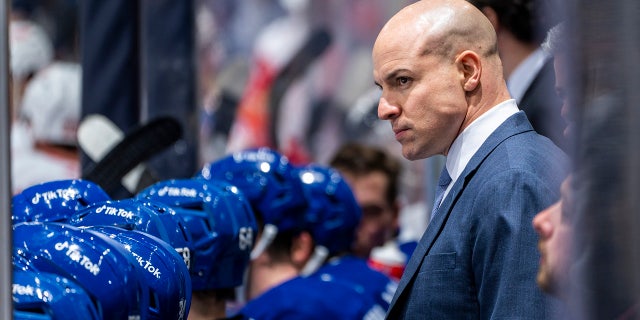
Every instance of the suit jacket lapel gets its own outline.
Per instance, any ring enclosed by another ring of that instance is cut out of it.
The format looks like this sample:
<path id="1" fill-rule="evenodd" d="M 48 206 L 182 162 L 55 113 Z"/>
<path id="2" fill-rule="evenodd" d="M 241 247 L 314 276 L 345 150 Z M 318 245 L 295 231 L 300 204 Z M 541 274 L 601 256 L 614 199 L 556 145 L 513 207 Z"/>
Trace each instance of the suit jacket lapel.
<path id="1" fill-rule="evenodd" d="M 524 113 L 520 111 L 508 119 L 492 133 L 470 160 L 462 173 L 455 182 L 448 194 L 443 200 L 437 213 L 438 213 L 429 224 L 427 228 L 413 253 L 405 269 L 404 274 L 399 283 L 395 294 L 392 300 L 390 310 L 393 309 L 396 302 L 401 296 L 406 287 L 415 277 L 424 257 L 429 251 L 437 238 L 441 232 L 449 217 L 451 210 L 467 184 L 468 180 L 486 158 L 501 142 L 510 137 L 517 134 L 533 130 Z"/>

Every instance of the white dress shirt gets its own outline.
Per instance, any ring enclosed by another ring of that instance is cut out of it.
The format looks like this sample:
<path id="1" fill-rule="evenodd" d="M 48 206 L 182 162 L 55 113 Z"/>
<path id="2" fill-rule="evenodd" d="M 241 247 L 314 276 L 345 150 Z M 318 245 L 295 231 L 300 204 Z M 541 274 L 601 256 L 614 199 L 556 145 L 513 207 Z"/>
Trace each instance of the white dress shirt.
<path id="1" fill-rule="evenodd" d="M 509 99 L 495 106 L 474 121 L 455 139 L 450 148 L 446 160 L 446 166 L 452 180 L 449 184 L 444 194 L 443 199 L 445 199 L 454 184 L 465 168 L 472 157 L 491 134 L 507 119 L 519 111 L 515 99 Z"/>

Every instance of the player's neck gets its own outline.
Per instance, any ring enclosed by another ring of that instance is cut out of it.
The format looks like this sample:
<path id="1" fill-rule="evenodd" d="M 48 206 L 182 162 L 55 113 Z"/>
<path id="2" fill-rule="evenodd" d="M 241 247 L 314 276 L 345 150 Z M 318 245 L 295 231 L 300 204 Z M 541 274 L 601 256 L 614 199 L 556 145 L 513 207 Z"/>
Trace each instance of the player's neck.
<path id="1" fill-rule="evenodd" d="M 299 270 L 289 263 L 280 262 L 280 263 L 254 264 L 250 270 L 250 282 L 248 294 L 248 298 L 252 299 L 260 295 L 266 291 L 282 283 L 295 277 L 299 274 Z"/>
<path id="2" fill-rule="evenodd" d="M 226 317 L 226 305 L 224 300 L 219 300 L 214 297 L 206 298 L 200 295 L 193 295 L 188 315 L 188 320 L 198 320 L 221 319 Z"/>

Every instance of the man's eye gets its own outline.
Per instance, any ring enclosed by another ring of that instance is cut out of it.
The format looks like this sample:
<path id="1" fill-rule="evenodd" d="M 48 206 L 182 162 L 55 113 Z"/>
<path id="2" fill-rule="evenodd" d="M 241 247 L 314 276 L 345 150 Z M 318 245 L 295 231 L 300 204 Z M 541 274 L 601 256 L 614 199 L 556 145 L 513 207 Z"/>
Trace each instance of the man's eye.
<path id="1" fill-rule="evenodd" d="M 405 85 L 409 83 L 410 79 L 407 77 L 398 77 L 397 80 L 398 85 Z"/>
<path id="2" fill-rule="evenodd" d="M 376 217 L 382 214 L 385 210 L 382 206 L 376 205 L 363 205 L 362 208 L 362 212 L 363 216 L 370 217 Z"/>

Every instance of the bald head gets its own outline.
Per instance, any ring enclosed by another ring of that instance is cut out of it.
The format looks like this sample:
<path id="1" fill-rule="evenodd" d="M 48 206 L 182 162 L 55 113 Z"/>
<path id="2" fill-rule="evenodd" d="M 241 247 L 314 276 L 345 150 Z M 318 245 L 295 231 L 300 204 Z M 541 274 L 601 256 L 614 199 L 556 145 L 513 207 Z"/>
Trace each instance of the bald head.
<path id="1" fill-rule="evenodd" d="M 503 75 L 501 62 L 497 50 L 497 42 L 495 30 L 484 14 L 465 0 L 422 0 L 406 7 L 389 20 L 378 35 L 372 53 L 374 81 L 383 90 L 378 107 L 378 118 L 390 121 L 397 140 L 403 145 L 403 153 L 407 159 L 425 158 L 435 154 L 446 154 L 454 139 L 469 125 L 487 111 L 510 97 Z"/>
<path id="2" fill-rule="evenodd" d="M 464 0 L 422 0 L 404 8 L 388 21 L 378 36 L 375 46 L 383 44 L 388 45 L 398 41 L 404 43 L 405 50 L 407 44 L 414 44 L 415 53 L 420 55 L 433 54 L 449 57 L 453 56 L 465 50 L 471 50 L 486 58 L 497 56 L 497 44 L 496 33 L 489 21 L 482 12 Z M 407 41 L 406 36 L 412 40 Z"/>

